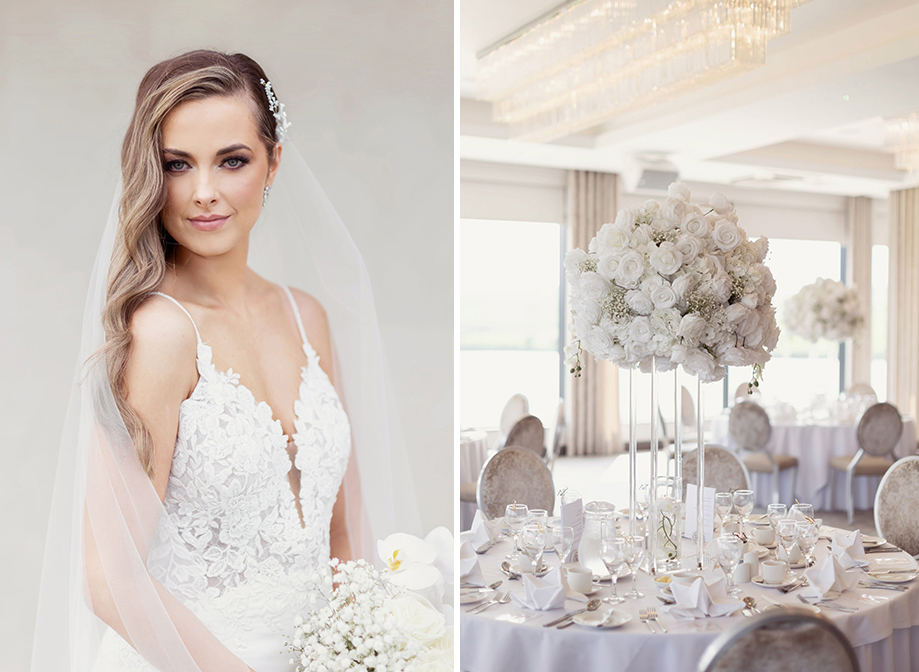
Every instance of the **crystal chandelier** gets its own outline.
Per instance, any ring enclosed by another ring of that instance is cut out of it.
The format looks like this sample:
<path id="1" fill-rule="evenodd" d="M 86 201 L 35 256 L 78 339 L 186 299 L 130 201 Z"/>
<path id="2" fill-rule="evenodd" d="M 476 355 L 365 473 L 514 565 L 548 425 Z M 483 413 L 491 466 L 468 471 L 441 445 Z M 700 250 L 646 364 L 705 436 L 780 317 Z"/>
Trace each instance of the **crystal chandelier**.
<path id="1" fill-rule="evenodd" d="M 658 99 L 716 82 L 764 65 L 767 41 L 789 31 L 791 8 L 809 0 L 573 0 L 552 11 L 478 54 L 477 81 L 479 97 L 492 102 L 494 120 L 508 124 L 513 138 L 544 142 L 588 128 L 626 111 L 650 105 Z"/>
<path id="2" fill-rule="evenodd" d="M 896 168 L 913 172 L 919 172 L 919 112 L 912 112 L 905 116 L 886 120 L 886 139 L 888 147 L 894 151 L 895 164 Z"/>

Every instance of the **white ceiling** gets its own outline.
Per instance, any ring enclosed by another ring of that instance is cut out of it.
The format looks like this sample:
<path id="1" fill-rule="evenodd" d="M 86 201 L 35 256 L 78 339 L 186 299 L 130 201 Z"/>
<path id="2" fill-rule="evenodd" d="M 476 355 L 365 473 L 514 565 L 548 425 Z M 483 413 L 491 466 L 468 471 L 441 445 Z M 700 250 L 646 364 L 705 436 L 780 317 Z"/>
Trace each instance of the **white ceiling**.
<path id="1" fill-rule="evenodd" d="M 677 167 L 683 179 L 724 184 L 740 184 L 823 193 L 885 197 L 891 189 L 915 185 L 915 179 L 895 169 L 892 155 L 884 147 L 883 118 L 919 109 L 919 0 L 814 0 L 792 10 L 791 33 L 770 42 L 765 67 L 693 93 L 678 96 L 652 108 L 629 113 L 590 130 L 547 144 L 510 141 L 505 126 L 491 121 L 489 104 L 475 98 L 475 54 L 559 4 L 560 0 L 464 0 L 460 5 L 460 158 L 482 161 L 630 173 L 634 170 L 636 155 L 663 154 Z"/>

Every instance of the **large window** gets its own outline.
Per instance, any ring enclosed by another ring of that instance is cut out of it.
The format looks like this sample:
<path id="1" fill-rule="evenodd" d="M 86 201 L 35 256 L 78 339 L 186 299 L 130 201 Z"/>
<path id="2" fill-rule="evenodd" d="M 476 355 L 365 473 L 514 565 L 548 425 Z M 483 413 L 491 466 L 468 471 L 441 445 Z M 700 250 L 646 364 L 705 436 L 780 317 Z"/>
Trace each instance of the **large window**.
<path id="1" fill-rule="evenodd" d="M 463 219 L 460 226 L 460 427 L 497 428 L 504 404 L 512 394 L 521 393 L 529 399 L 530 413 L 540 418 L 547 427 L 553 425 L 560 392 L 560 290 L 561 230 L 558 224 Z"/>

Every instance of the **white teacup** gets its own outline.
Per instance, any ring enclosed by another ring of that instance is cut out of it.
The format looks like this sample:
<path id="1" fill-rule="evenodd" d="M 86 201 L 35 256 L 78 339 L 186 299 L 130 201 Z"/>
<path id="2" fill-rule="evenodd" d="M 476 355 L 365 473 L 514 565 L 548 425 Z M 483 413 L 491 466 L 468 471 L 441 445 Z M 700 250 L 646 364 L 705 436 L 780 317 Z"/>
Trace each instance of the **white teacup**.
<path id="1" fill-rule="evenodd" d="M 671 574 L 672 582 L 679 583 L 685 585 L 690 585 L 697 578 L 701 576 L 701 572 L 697 570 L 679 570 Z"/>
<path id="2" fill-rule="evenodd" d="M 775 541 L 775 535 L 771 527 L 758 527 L 753 529 L 753 535 L 756 542 L 761 545 L 766 546 L 772 545 Z"/>
<path id="3" fill-rule="evenodd" d="M 786 561 L 790 562 L 791 565 L 797 564 L 803 561 L 803 554 L 797 544 L 792 547 L 790 558 L 787 555 L 784 548 L 779 548 L 777 552 L 779 558 Z"/>
<path id="4" fill-rule="evenodd" d="M 593 574 L 589 569 L 574 563 L 570 563 L 565 566 L 568 583 L 572 590 L 582 593 L 587 593 L 591 592 L 593 584 Z"/>
<path id="5" fill-rule="evenodd" d="M 761 572 L 764 583 L 771 584 L 779 584 L 784 582 L 787 576 L 788 571 L 785 561 L 768 560 L 760 563 Z"/>

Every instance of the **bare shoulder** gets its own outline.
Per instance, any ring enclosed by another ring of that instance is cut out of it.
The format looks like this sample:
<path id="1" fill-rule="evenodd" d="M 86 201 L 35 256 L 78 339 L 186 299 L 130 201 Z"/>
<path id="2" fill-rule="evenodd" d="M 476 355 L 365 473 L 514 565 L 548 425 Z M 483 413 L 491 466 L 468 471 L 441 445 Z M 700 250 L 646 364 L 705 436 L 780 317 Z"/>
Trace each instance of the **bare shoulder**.
<path id="1" fill-rule="evenodd" d="M 331 364 L 331 340 L 328 319 L 325 309 L 315 297 L 299 289 L 291 288 L 291 292 L 297 305 L 308 341 L 320 357 L 320 364 L 324 370 L 329 371 L 327 366 Z"/>
<path id="2" fill-rule="evenodd" d="M 151 296 L 142 303 L 132 316 L 131 323 L 132 346 L 129 361 L 129 379 L 135 379 L 136 374 L 143 376 L 153 372 L 159 380 L 167 379 L 172 383 L 189 383 L 196 374 L 195 366 L 197 339 L 192 321 L 180 308 L 163 297 Z"/>

